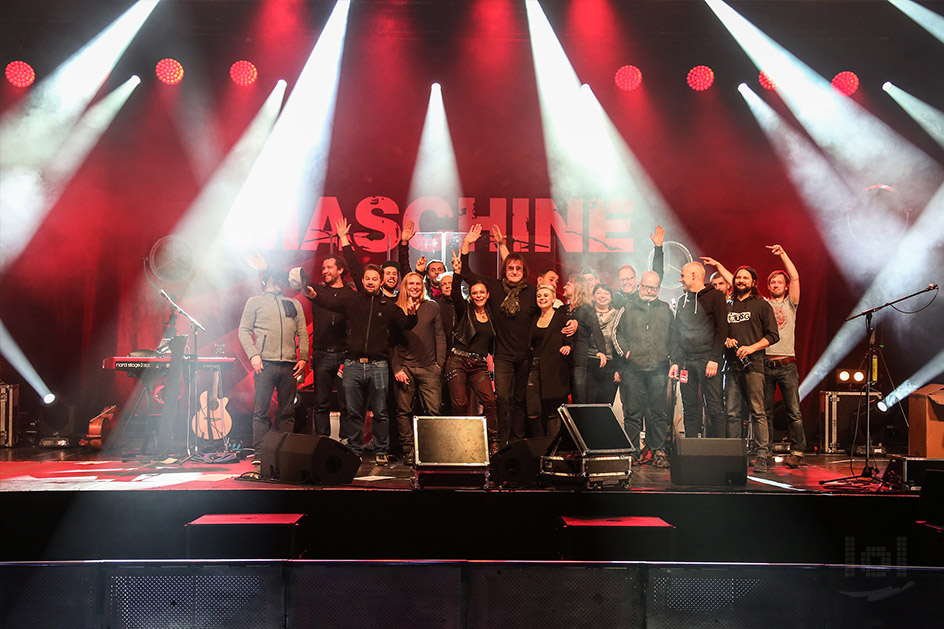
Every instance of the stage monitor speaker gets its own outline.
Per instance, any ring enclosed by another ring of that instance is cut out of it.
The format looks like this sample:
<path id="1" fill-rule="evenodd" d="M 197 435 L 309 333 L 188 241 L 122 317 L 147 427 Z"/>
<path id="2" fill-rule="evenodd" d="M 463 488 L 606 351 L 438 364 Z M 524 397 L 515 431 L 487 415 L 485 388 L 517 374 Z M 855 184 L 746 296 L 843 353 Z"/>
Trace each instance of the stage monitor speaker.
<path id="1" fill-rule="evenodd" d="M 360 459 L 352 450 L 335 440 L 325 437 L 292 433 L 286 433 L 278 453 L 278 478 L 281 482 L 292 483 L 303 483 L 335 485 L 342 484 L 349 484 L 355 477 L 360 465 Z"/>
<path id="2" fill-rule="evenodd" d="M 260 468 L 260 473 L 263 478 L 272 479 L 279 479 L 279 456 L 282 445 L 288 433 L 284 433 L 274 430 L 270 430 L 265 436 L 260 447 L 261 451 L 256 453 L 261 463 Z"/>
<path id="3" fill-rule="evenodd" d="M 920 494 L 921 510 L 921 516 L 929 523 L 936 525 L 944 525 L 944 469 L 928 469 L 925 472 Z"/>
<path id="4" fill-rule="evenodd" d="M 480 416 L 415 416 L 414 421 L 415 451 L 415 464 L 417 468 L 435 466 L 461 467 L 466 466 L 474 467 L 489 466 L 488 444 L 485 418 Z"/>
<path id="5" fill-rule="evenodd" d="M 673 484 L 684 485 L 723 486 L 744 486 L 747 482 L 747 466 L 748 460 L 746 443 L 743 439 L 733 438 L 680 438 L 675 441 L 675 447 L 671 462 L 671 480 Z"/>
<path id="6" fill-rule="evenodd" d="M 547 455 L 554 440 L 554 437 L 522 439 L 511 442 L 498 451 L 492 458 L 492 478 L 497 486 L 515 486 L 519 487 L 539 485 L 541 464 L 540 457 Z"/>

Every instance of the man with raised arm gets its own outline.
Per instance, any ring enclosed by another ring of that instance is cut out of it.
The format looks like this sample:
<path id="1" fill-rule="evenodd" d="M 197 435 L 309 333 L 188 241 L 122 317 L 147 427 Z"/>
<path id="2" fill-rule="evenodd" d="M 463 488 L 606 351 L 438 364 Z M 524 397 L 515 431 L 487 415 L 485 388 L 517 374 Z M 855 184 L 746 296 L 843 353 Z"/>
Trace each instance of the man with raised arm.
<path id="1" fill-rule="evenodd" d="M 360 456 L 363 451 L 363 430 L 367 408 L 373 412 L 372 431 L 375 459 L 379 465 L 387 464 L 389 440 L 389 414 L 387 402 L 389 383 L 389 332 L 392 327 L 406 331 L 417 324 L 416 310 L 419 304 L 412 299 L 408 301 L 405 312 L 391 299 L 381 292 L 382 277 L 380 268 L 373 264 L 363 267 L 352 246 L 349 236 L 350 226 L 342 217 L 335 226 L 342 248 L 343 255 L 353 276 L 362 278 L 354 294 L 334 297 L 324 291 L 318 292 L 311 286 L 307 287 L 307 294 L 318 306 L 344 313 L 346 320 L 346 338 L 347 354 L 344 364 L 342 382 L 347 412 L 341 421 L 340 439 Z"/>
<path id="2" fill-rule="evenodd" d="M 612 304 L 614 308 L 619 309 L 626 305 L 628 298 L 637 291 L 638 276 L 635 267 L 629 264 L 625 264 L 618 269 L 618 292 L 613 295 Z M 660 225 L 649 235 L 653 245 L 653 269 L 657 274 L 661 283 L 664 275 L 664 254 L 663 245 L 665 237 L 665 229 Z"/>

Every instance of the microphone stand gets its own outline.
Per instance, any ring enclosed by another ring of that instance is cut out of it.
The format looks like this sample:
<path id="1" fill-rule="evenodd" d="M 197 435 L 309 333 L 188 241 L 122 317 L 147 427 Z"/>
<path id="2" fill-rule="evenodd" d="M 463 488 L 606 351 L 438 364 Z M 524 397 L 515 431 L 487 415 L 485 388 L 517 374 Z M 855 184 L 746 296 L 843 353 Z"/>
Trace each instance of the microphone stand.
<path id="1" fill-rule="evenodd" d="M 189 360 L 185 359 L 187 366 L 186 374 L 188 386 L 188 411 L 185 418 L 187 439 L 187 454 L 192 456 L 190 441 L 191 429 L 189 425 L 189 418 L 196 413 L 198 403 L 197 384 L 196 380 L 198 367 L 198 330 L 206 331 L 205 327 L 201 325 L 198 321 L 172 299 L 165 290 L 161 289 L 160 293 L 169 303 L 174 310 L 182 315 L 191 322 L 193 331 L 193 351 Z"/>
<path id="2" fill-rule="evenodd" d="M 829 480 L 820 481 L 820 485 L 857 479 L 866 479 L 870 481 L 878 477 L 877 469 L 872 465 L 872 450 L 870 429 L 872 384 L 877 382 L 877 369 L 872 365 L 875 357 L 875 344 L 874 329 L 872 323 L 872 318 L 874 314 L 892 305 L 930 291 L 939 289 L 936 284 L 930 284 L 929 286 L 921 290 L 878 306 L 864 310 L 845 319 L 848 322 L 860 317 L 865 316 L 867 345 L 866 366 L 868 373 L 866 380 L 866 444 L 866 455 L 864 468 L 858 475 Z M 854 450 L 851 456 L 855 456 Z"/>

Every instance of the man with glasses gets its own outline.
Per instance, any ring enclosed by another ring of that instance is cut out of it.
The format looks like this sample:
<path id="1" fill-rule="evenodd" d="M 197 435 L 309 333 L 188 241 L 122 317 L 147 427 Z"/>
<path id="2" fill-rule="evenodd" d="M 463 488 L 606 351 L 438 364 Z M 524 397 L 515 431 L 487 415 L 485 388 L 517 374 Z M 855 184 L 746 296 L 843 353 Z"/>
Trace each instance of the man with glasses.
<path id="1" fill-rule="evenodd" d="M 646 448 L 636 460 L 641 464 L 651 460 L 654 467 L 669 468 L 665 445 L 668 428 L 666 401 L 669 367 L 669 340 L 674 331 L 674 316 L 668 303 L 658 299 L 660 281 L 657 272 L 647 271 L 642 276 L 638 292 L 630 296 L 616 322 L 615 351 L 623 360 L 620 371 L 621 397 L 624 401 L 624 427 L 635 448 L 639 450 L 639 437 L 644 414 L 646 418 Z"/>
<path id="2" fill-rule="evenodd" d="M 637 275 L 635 267 L 629 264 L 625 264 L 618 269 L 618 280 L 619 290 L 613 295 L 612 304 L 614 308 L 619 309 L 626 305 L 627 299 L 637 291 Z M 660 224 L 650 236 L 654 246 L 653 269 L 661 280 L 664 274 L 664 254 L 663 245 L 665 237 L 665 229 Z"/>

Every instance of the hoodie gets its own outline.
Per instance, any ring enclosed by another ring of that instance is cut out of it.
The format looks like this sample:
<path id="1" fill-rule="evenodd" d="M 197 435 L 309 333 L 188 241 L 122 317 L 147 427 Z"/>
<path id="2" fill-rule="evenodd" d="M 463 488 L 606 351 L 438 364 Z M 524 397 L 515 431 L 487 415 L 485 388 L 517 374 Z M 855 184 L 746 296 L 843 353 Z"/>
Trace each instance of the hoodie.
<path id="1" fill-rule="evenodd" d="M 721 364 L 724 350 L 724 342 L 727 335 L 727 304 L 723 294 L 711 286 L 707 286 L 695 294 L 686 291 L 678 301 L 676 317 L 676 332 L 670 351 L 673 362 L 679 363 L 687 359 L 706 359 Z"/>

